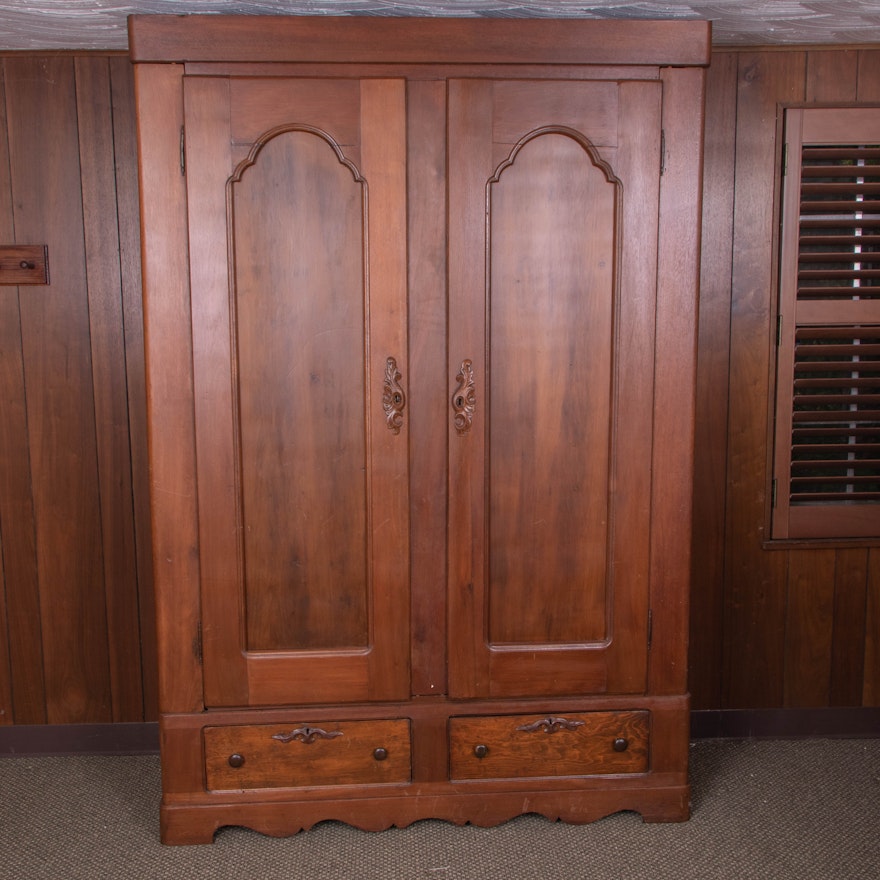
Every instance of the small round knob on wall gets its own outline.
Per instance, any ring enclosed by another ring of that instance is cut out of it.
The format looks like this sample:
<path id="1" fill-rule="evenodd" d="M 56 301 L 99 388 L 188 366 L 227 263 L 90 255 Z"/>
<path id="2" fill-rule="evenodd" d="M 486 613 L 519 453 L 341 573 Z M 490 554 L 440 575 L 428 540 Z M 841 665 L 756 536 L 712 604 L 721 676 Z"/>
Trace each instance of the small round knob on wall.
<path id="1" fill-rule="evenodd" d="M 239 768 L 243 766 L 245 762 L 245 757 L 238 753 L 234 753 L 228 758 L 228 762 L 231 767 L 235 768 Z"/>
<path id="2" fill-rule="evenodd" d="M 613 743 L 613 747 L 614 751 L 619 752 L 623 752 L 627 750 L 629 744 L 627 739 L 620 737 L 615 739 Z"/>
<path id="3" fill-rule="evenodd" d="M 381 747 L 374 750 L 373 755 L 374 759 L 378 761 L 383 761 L 387 759 L 388 753 L 386 749 Z"/>
<path id="4" fill-rule="evenodd" d="M 480 759 L 484 758 L 488 755 L 489 749 L 485 744 L 479 744 L 474 747 L 474 753 L 476 757 Z"/>

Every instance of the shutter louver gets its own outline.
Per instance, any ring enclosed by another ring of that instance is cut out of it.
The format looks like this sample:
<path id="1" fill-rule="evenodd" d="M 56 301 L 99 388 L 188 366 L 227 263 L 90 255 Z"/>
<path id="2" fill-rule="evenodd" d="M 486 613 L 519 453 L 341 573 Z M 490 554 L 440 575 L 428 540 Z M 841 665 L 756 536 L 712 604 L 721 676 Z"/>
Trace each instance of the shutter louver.
<path id="1" fill-rule="evenodd" d="M 793 415 L 792 424 L 790 498 L 792 505 L 797 503 L 880 501 L 880 328 L 855 330 L 844 327 L 798 328 L 795 347 Z"/>

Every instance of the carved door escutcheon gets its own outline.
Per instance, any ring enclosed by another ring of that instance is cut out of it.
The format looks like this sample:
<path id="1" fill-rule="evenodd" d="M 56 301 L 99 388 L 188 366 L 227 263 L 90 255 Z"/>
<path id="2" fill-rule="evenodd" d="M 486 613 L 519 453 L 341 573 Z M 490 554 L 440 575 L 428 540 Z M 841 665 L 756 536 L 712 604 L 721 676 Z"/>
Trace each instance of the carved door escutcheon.
<path id="1" fill-rule="evenodd" d="M 473 365 L 471 359 L 467 359 L 462 362 L 460 370 L 456 376 L 457 386 L 452 398 L 455 428 L 459 434 L 466 434 L 472 426 L 476 403 L 475 387 Z"/>
<path id="2" fill-rule="evenodd" d="M 400 382 L 402 375 L 398 368 L 395 357 L 387 357 L 383 387 L 383 406 L 388 427 L 394 434 L 399 434 L 403 423 L 403 410 L 406 404 L 406 398 Z"/>

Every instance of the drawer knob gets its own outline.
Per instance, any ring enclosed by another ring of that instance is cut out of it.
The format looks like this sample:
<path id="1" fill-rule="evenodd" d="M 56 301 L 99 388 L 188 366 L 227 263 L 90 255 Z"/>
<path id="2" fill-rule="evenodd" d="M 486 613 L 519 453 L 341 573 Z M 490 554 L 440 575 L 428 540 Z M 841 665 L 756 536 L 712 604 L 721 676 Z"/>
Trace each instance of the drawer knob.
<path id="1" fill-rule="evenodd" d="M 484 744 L 479 744 L 474 747 L 474 752 L 475 756 L 479 759 L 483 759 L 487 756 L 489 752 L 489 748 Z"/>
<path id="2" fill-rule="evenodd" d="M 228 759 L 228 763 L 231 767 L 235 768 L 239 768 L 243 766 L 245 762 L 245 758 L 242 754 L 238 753 L 233 753 Z"/>
<path id="3" fill-rule="evenodd" d="M 614 751 L 619 752 L 623 752 L 627 750 L 629 744 L 626 738 L 619 737 L 615 739 L 613 743 L 613 747 Z"/>
<path id="4" fill-rule="evenodd" d="M 388 753 L 386 749 L 379 747 L 374 750 L 373 756 L 376 761 L 383 761 L 387 759 Z"/>

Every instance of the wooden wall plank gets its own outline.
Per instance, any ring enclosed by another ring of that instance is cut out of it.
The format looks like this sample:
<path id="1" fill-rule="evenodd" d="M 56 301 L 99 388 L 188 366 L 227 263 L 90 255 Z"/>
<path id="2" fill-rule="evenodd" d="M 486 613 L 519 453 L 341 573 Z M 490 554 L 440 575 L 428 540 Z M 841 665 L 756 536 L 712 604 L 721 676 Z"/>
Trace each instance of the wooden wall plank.
<path id="1" fill-rule="evenodd" d="M 858 74 L 857 97 L 859 101 L 880 101 L 880 49 L 866 49 L 858 52 Z"/>
<path id="2" fill-rule="evenodd" d="M 0 725 L 8 725 L 14 722 L 12 698 L 12 673 L 8 630 L 6 578 L 3 549 L 4 517 L 4 495 L 0 495 Z M 5 106 L 5 74 L 0 65 L 0 242 L 14 243 L 14 230 L 12 220 L 12 202 L 8 163 L 8 143 Z M 17 289 L 0 286 L 0 372 L 0 400 L 6 401 L 20 392 L 20 383 L 16 382 L 13 375 L 13 385 L 8 384 L 9 377 L 5 368 L 9 352 L 4 359 L 4 335 L 10 328 L 3 329 L 6 322 L 17 332 L 18 323 Z M 6 459 L 5 433 L 0 427 L 0 493 L 6 488 L 6 467 L 2 464 Z M 6 523 L 8 541 L 12 540 L 13 520 Z M 13 350 L 17 352 L 19 347 L 14 345 Z M 3 403 L 4 415 L 7 404 Z M 20 356 L 15 359 L 20 365 Z"/>
<path id="3" fill-rule="evenodd" d="M 113 721 L 136 720 L 142 716 L 143 706 L 136 554 L 132 497 L 130 447 L 117 215 L 112 118 L 108 58 L 85 56 L 75 59 L 76 105 L 78 125 L 92 369 L 94 394 L 103 567 Z"/>
<path id="4" fill-rule="evenodd" d="M 146 389 L 140 247 L 139 193 L 137 173 L 137 149 L 133 67 L 126 57 L 110 57 L 110 67 L 117 205 L 116 216 L 118 227 L 126 374 L 130 431 L 131 470 L 140 628 L 141 667 L 143 676 L 143 720 L 158 719 L 158 663 L 156 641 L 156 616 L 153 583 L 152 546 L 151 540 L 146 412 Z"/>
<path id="5" fill-rule="evenodd" d="M 784 680 L 783 705 L 798 708 L 828 706 L 830 688 L 832 634 L 833 625 L 835 554 L 833 550 L 815 550 L 792 553 L 789 560 L 784 639 Z"/>
<path id="6" fill-rule="evenodd" d="M 8 719 L 23 724 L 44 723 L 46 719 L 34 509 L 32 497 L 19 296 L 18 287 L 0 286 L 0 397 L 3 401 L 3 413 L 0 419 L 0 529 L 3 535 L 2 544 L 9 675 L 5 689 L 12 701 Z M 14 242 L 13 197 L 8 147 L 6 61 L 2 65 L 2 99 L 0 103 L 0 205 L 0 228 L 4 241 Z"/>
<path id="7" fill-rule="evenodd" d="M 17 239 L 48 244 L 52 284 L 29 289 L 20 301 L 39 579 L 46 695 L 47 721 L 101 722 L 111 720 L 106 621 L 101 550 L 94 413 L 88 323 L 73 63 L 70 57 L 44 58 L 24 57 L 6 60 L 8 124 Z"/>
<path id="8" fill-rule="evenodd" d="M 868 551 L 863 548 L 841 549 L 836 552 L 834 583 L 833 634 L 829 706 L 861 706 L 865 653 Z"/>
<path id="9" fill-rule="evenodd" d="M 725 708 L 782 706 L 783 695 L 785 601 L 787 560 L 785 554 L 764 551 L 768 482 L 768 402 L 771 303 L 776 180 L 779 157 L 777 142 L 777 102 L 803 100 L 805 56 L 801 52 L 783 53 L 743 53 L 739 58 L 734 223 L 735 233 L 732 284 L 729 394 L 730 398 L 727 479 L 725 590 L 724 681 L 722 700 Z"/>
<path id="10" fill-rule="evenodd" d="M 880 550 L 874 548 L 869 551 L 868 568 L 866 623 L 864 666 L 864 675 L 862 691 L 862 706 L 880 706 Z"/>
<path id="11" fill-rule="evenodd" d="M 721 705 L 722 669 L 724 530 L 728 409 L 727 386 L 729 362 L 731 267 L 732 259 L 736 105 L 738 55 L 734 53 L 716 54 L 707 73 L 702 232 L 695 436 L 689 679 L 693 708 L 714 708 Z"/>
<path id="12" fill-rule="evenodd" d="M 808 52 L 805 82 L 805 100 L 811 102 L 853 101 L 855 97 L 857 80 L 858 52 L 854 50 L 841 50 L 835 51 L 817 50 Z"/>

